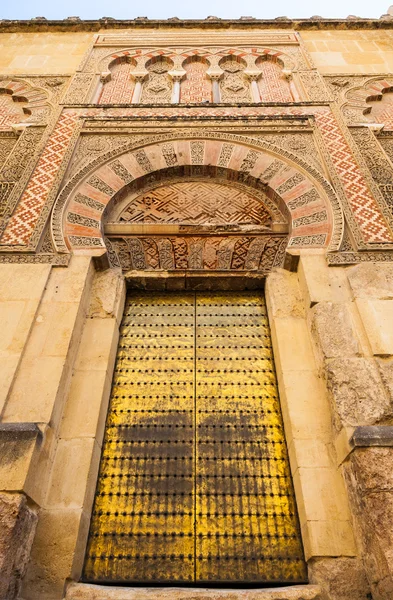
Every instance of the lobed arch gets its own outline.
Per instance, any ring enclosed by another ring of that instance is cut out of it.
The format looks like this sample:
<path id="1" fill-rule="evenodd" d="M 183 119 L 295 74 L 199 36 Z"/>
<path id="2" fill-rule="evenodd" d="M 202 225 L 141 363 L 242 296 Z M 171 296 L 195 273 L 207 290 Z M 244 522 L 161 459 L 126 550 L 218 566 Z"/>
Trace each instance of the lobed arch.
<path id="1" fill-rule="evenodd" d="M 113 53 L 109 53 L 99 61 L 99 72 L 108 72 L 110 69 L 110 64 L 115 60 L 131 58 L 137 61 L 139 68 L 145 68 L 146 63 L 153 57 L 164 56 L 173 60 L 176 66 L 180 66 L 183 61 L 194 56 L 198 56 L 203 59 L 216 63 L 224 56 L 231 56 L 243 58 L 247 61 L 249 67 L 254 66 L 257 59 L 270 60 L 277 62 L 285 69 L 290 70 L 294 70 L 296 66 L 292 57 L 277 49 L 264 47 L 242 48 L 223 47 L 218 50 L 213 51 L 208 48 L 190 48 L 176 54 L 172 48 L 165 48 L 158 50 L 147 49 L 146 51 L 134 48 L 129 48 Z"/>
<path id="2" fill-rule="evenodd" d="M 131 76 L 132 71 L 136 68 L 137 63 L 134 58 L 127 56 L 119 56 L 110 63 L 108 71 L 102 84 L 98 99 L 98 104 L 114 104 L 131 103 L 135 84 L 134 80 Z"/>
<path id="3" fill-rule="evenodd" d="M 385 95 L 393 92 L 393 80 L 389 78 L 379 77 L 370 79 L 360 86 L 350 88 L 344 95 L 345 101 L 343 107 L 344 113 L 350 116 L 353 120 L 358 117 L 359 122 L 378 122 L 382 123 L 386 122 L 390 129 L 392 128 L 393 118 L 393 106 L 388 108 L 386 114 L 377 114 L 381 111 L 379 106 L 374 104 L 383 101 Z M 393 98 L 391 96 L 389 104 L 393 102 Z"/>
<path id="4" fill-rule="evenodd" d="M 6 79 L 0 82 L 0 99 L 3 94 L 8 96 L 13 102 L 21 104 L 20 108 L 25 117 L 22 116 L 22 120 L 32 117 L 37 117 L 48 108 L 49 104 L 47 93 L 43 90 L 33 86 L 23 80 L 15 79 Z M 18 115 L 19 111 L 15 111 L 15 115 L 10 114 L 7 120 L 7 114 L 4 115 L 4 124 L 3 126 L 7 128 L 21 119 Z M 4 113 L 7 113 L 6 108 Z"/>
<path id="5" fill-rule="evenodd" d="M 293 248 L 310 247 L 327 247 L 331 250 L 338 250 L 343 235 L 343 213 L 335 193 L 325 178 L 315 169 L 290 153 L 279 149 L 268 142 L 252 140 L 244 136 L 213 132 L 202 135 L 191 131 L 187 135 L 163 134 L 125 145 L 98 158 L 74 176 L 58 195 L 52 215 L 51 231 L 58 252 L 71 252 L 81 250 L 95 254 L 105 248 L 103 233 L 105 220 L 112 210 L 131 189 L 135 191 L 148 189 L 161 184 L 163 180 L 191 178 L 198 181 L 212 181 L 241 188 L 259 200 L 271 216 L 272 231 L 288 232 L 289 237 L 288 246 Z"/>

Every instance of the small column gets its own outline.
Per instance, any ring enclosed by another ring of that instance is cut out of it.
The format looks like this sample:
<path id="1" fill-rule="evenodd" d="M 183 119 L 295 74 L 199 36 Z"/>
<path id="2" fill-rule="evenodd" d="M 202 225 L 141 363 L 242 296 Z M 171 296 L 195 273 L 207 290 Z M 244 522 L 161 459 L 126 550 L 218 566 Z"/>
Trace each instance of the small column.
<path id="1" fill-rule="evenodd" d="M 137 72 L 133 71 L 131 75 L 135 82 L 135 85 L 131 102 L 133 104 L 137 104 L 140 102 L 142 90 L 142 86 L 143 82 L 148 74 L 148 72 L 146 71 Z"/>
<path id="2" fill-rule="evenodd" d="M 211 78 L 212 84 L 212 89 L 213 103 L 221 103 L 221 97 L 219 81 L 222 77 L 224 72 L 221 68 L 217 67 L 213 67 L 206 72 L 207 76 Z"/>
<path id="3" fill-rule="evenodd" d="M 173 82 L 173 87 L 172 91 L 171 102 L 172 104 L 176 104 L 180 103 L 180 83 L 182 79 L 186 73 L 184 70 L 178 70 L 174 71 L 169 71 L 169 73 L 168 73 L 171 78 Z"/>
<path id="4" fill-rule="evenodd" d="M 293 76 L 292 71 L 287 69 L 282 69 L 282 73 L 285 79 L 288 81 L 291 94 L 294 101 L 297 102 L 301 101 L 295 85 L 293 80 Z"/>
<path id="5" fill-rule="evenodd" d="M 213 79 L 212 77 L 212 89 L 213 103 L 220 103 L 221 101 L 221 96 L 220 92 L 219 79 L 218 77 L 214 77 Z"/>
<path id="6" fill-rule="evenodd" d="M 255 71 L 247 70 L 246 69 L 245 74 L 247 76 L 251 83 L 251 90 L 252 94 L 253 102 L 258 103 L 262 102 L 261 101 L 260 93 L 259 88 L 257 82 L 260 77 L 261 77 L 261 72 L 259 71 Z"/>

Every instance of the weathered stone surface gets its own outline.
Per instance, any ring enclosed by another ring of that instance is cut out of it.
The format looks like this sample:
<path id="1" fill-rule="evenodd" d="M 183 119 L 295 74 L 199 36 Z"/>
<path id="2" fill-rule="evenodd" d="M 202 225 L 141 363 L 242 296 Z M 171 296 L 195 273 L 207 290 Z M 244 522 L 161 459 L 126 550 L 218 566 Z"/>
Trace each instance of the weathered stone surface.
<path id="1" fill-rule="evenodd" d="M 36 424 L 30 423 L 2 423 L 0 426 L 0 480 L 3 491 L 25 490 L 25 484 L 31 461 L 36 446 L 41 444 L 42 438 L 41 432 Z"/>
<path id="2" fill-rule="evenodd" d="M 358 448 L 352 453 L 351 458 L 352 469 L 357 483 L 358 489 L 362 494 L 380 492 L 393 492 L 393 448 Z"/>
<path id="3" fill-rule="evenodd" d="M 372 353 L 377 356 L 387 357 L 393 355 L 393 300 L 381 300 L 377 299 L 365 300 L 361 299 L 356 301 L 357 306 L 371 347 Z"/>
<path id="4" fill-rule="evenodd" d="M 363 560 L 368 579 L 371 586 L 372 598 L 376 600 L 390 600 L 393 596 L 393 534 L 391 525 L 393 521 L 393 489 L 392 482 L 393 448 L 359 448 L 352 452 L 349 463 L 345 465 L 344 472 L 354 516 L 354 523 L 363 552 Z"/>
<path id="5" fill-rule="evenodd" d="M 26 499 L 23 494 L 12 494 L 0 493 L 0 600 L 12 600 L 17 598 L 21 584 L 21 580 L 24 575 L 29 557 L 35 531 L 37 520 L 37 516 L 35 512 L 27 506 Z"/>
<path id="6" fill-rule="evenodd" d="M 91 292 L 91 300 L 89 310 L 89 316 L 96 318 L 121 318 L 124 306 L 125 291 L 124 278 L 120 269 L 109 269 L 105 271 L 96 273 L 94 277 Z"/>
<path id="7" fill-rule="evenodd" d="M 320 302 L 344 302 L 350 299 L 350 291 L 345 270 L 340 268 L 336 269 L 332 269 L 328 268 L 325 255 L 323 251 L 315 249 L 311 250 L 302 249 L 298 271 L 299 275 L 299 281 L 306 299 L 307 306 L 311 307 Z"/>
<path id="8" fill-rule="evenodd" d="M 388 395 L 390 399 L 391 403 L 393 403 L 393 359 L 385 359 L 379 358 L 375 360 L 378 366 L 382 380 Z"/>
<path id="9" fill-rule="evenodd" d="M 97 586 L 88 584 L 77 584 L 73 583 L 67 588 L 66 600 L 158 600 L 212 600 L 324 600 L 318 585 L 297 586 L 282 588 L 252 590 L 254 589 L 245 590 L 193 589 L 171 588 L 130 588 Z"/>
<path id="10" fill-rule="evenodd" d="M 393 266 L 390 264 L 363 263 L 348 269 L 348 279 L 353 295 L 357 298 L 362 298 L 393 299 Z"/>
<path id="11" fill-rule="evenodd" d="M 278 269 L 267 276 L 265 289 L 266 291 L 266 300 L 271 314 L 274 318 L 293 317 L 305 318 L 305 308 L 298 281 L 297 275 L 282 269 Z"/>
<path id="12" fill-rule="evenodd" d="M 333 359 L 326 364 L 326 372 L 327 382 L 333 409 L 333 424 L 337 430 L 344 426 L 371 425 L 391 418 L 393 414 L 393 406 L 386 394 L 375 362 L 364 358 L 348 358 L 344 359 Z"/>
<path id="13" fill-rule="evenodd" d="M 309 564 L 309 576 L 311 582 L 320 585 L 325 595 L 328 600 L 371 600 L 370 587 L 363 566 L 360 560 L 356 558 L 338 557 L 336 558 L 320 558 L 311 560 Z"/>
<path id="14" fill-rule="evenodd" d="M 58 600 L 63 597 L 65 581 L 70 580 L 79 580 L 83 564 L 90 517 L 80 509 L 66 509 L 56 510 L 41 510 L 35 538 L 26 574 L 24 578 L 21 595 L 24 600 Z"/>
<path id="15" fill-rule="evenodd" d="M 317 304 L 313 309 L 312 313 L 311 328 L 319 350 L 321 351 L 323 358 L 333 358 L 341 356 L 355 356 L 359 355 L 360 351 L 359 343 L 356 336 L 349 308 L 344 304 L 326 302 Z"/>

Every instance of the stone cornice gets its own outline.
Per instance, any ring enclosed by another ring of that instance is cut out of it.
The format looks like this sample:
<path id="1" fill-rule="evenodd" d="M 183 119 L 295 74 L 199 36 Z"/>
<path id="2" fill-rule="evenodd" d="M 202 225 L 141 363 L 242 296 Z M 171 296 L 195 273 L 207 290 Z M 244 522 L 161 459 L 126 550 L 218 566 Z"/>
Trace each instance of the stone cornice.
<path id="1" fill-rule="evenodd" d="M 8 33 L 19 32 L 102 32 L 106 30 L 137 29 L 189 29 L 200 28 L 209 30 L 226 29 L 254 30 L 258 29 L 293 30 L 354 30 L 393 29 L 393 17 L 384 15 L 379 19 L 365 19 L 359 18 L 339 19 L 321 19 L 313 17 L 309 19 L 288 19 L 283 16 L 272 20 L 246 19 L 231 20 L 225 19 L 185 20 L 151 20 L 147 19 L 121 20 L 105 18 L 97 20 L 83 20 L 76 18 L 72 18 L 61 20 L 48 20 L 39 18 L 28 20 L 0 20 L 0 32 Z"/>

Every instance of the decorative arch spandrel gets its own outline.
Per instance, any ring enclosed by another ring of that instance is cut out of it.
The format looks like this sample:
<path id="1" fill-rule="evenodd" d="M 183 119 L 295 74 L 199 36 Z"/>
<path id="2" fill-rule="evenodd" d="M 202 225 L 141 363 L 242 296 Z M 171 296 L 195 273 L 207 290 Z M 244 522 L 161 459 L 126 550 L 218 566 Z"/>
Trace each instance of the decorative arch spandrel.
<path id="1" fill-rule="evenodd" d="M 57 200 L 52 222 L 52 231 L 59 251 L 80 248 L 103 249 L 102 227 L 104 211 L 122 201 L 133 185 L 137 190 L 146 185 L 156 186 L 170 176 L 184 178 L 185 175 L 235 186 L 242 186 L 253 196 L 263 195 L 263 202 L 272 215 L 272 223 L 284 224 L 283 214 L 289 214 L 290 247 L 326 247 L 337 249 L 341 240 L 343 221 L 341 208 L 337 198 L 329 184 L 316 170 L 287 152 L 278 149 L 266 142 L 251 142 L 242 136 L 221 134 L 213 131 L 202 139 L 192 131 L 187 138 L 164 135 L 155 137 L 155 144 L 148 138 L 112 152 L 90 165 L 90 170 L 76 175 L 61 192 Z"/>

